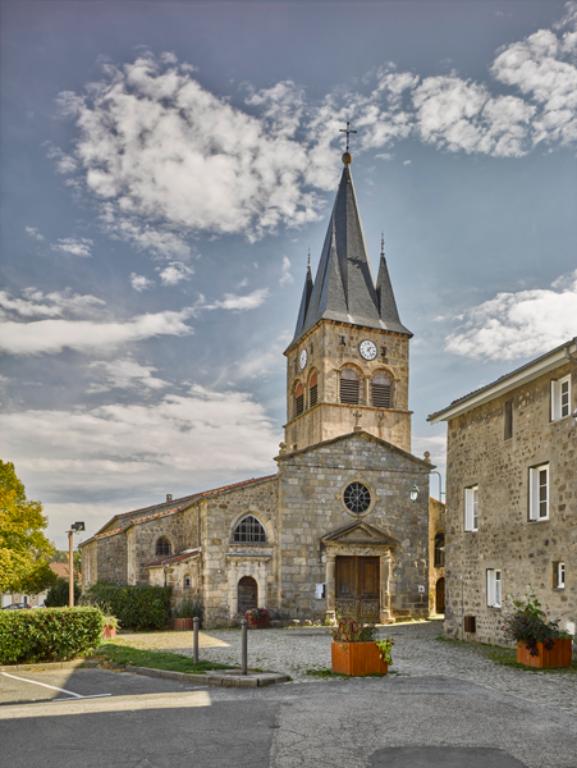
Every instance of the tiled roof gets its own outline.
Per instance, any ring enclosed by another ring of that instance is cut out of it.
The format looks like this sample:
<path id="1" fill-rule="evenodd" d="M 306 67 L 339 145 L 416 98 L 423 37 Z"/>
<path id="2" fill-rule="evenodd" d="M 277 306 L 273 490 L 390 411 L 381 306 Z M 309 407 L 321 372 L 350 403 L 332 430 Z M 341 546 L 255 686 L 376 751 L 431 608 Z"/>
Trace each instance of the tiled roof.
<path id="1" fill-rule="evenodd" d="M 182 551 L 171 556 L 163 557 L 151 562 L 146 565 L 147 568 L 162 566 L 188 560 L 189 558 L 197 556 L 201 552 L 200 548 L 195 548 Z"/>
<path id="2" fill-rule="evenodd" d="M 91 538 L 83 542 L 79 546 L 84 546 L 94 539 L 107 538 L 118 534 L 135 524 L 141 524 L 173 515 L 187 509 L 190 505 L 203 499 L 211 498 L 215 496 L 263 482 L 269 481 L 275 478 L 276 474 L 241 481 L 202 491 L 163 503 L 142 508 L 114 516 Z M 110 528 L 113 523 L 117 524 Z"/>

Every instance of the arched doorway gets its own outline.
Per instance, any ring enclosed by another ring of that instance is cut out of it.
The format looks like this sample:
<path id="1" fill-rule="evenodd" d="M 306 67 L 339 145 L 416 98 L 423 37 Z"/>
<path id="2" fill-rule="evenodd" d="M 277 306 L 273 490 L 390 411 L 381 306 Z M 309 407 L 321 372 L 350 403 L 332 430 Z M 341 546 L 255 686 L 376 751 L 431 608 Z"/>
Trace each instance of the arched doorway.
<path id="1" fill-rule="evenodd" d="M 435 609 L 437 614 L 445 614 L 445 578 L 441 576 L 438 580 L 436 584 L 435 597 Z"/>
<path id="2" fill-rule="evenodd" d="M 258 586 L 256 581 L 253 577 L 245 576 L 239 580 L 237 589 L 238 605 L 238 613 L 242 615 L 248 610 L 258 607 Z"/>

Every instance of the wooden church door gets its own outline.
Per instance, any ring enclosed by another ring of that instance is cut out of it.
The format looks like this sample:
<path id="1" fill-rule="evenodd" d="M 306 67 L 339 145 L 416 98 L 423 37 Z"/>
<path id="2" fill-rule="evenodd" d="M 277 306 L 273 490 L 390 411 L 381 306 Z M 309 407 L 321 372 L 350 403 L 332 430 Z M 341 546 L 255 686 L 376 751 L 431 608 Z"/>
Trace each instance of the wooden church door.
<path id="1" fill-rule="evenodd" d="M 337 556 L 335 573 L 336 603 L 337 615 L 350 616 L 366 622 L 378 622 L 380 611 L 380 566 L 378 557 L 352 556 Z"/>
<path id="2" fill-rule="evenodd" d="M 243 576 L 238 583 L 238 613 L 243 614 L 248 610 L 258 607 L 258 586 L 256 580 L 249 576 Z"/>

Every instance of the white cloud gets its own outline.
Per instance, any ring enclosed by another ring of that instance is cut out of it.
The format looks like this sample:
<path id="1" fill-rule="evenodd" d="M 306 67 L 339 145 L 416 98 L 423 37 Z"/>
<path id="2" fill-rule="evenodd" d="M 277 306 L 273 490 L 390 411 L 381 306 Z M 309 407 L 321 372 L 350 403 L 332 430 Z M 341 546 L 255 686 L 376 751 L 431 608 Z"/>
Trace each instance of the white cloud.
<path id="1" fill-rule="evenodd" d="M 78 165 L 73 156 L 62 151 L 62 149 L 53 145 L 49 145 L 47 153 L 48 158 L 52 160 L 58 173 L 62 175 L 66 175 L 71 174 L 78 170 Z"/>
<path id="2" fill-rule="evenodd" d="M 56 252 L 65 253 L 73 256 L 86 258 L 91 256 L 91 249 L 93 245 L 93 241 L 91 239 L 82 237 L 67 237 L 65 238 L 59 238 L 56 243 L 51 244 L 51 250 Z"/>
<path id="3" fill-rule="evenodd" d="M 556 280 L 550 288 L 498 293 L 494 298 L 468 310 L 459 318 L 461 326 L 446 338 L 445 348 L 450 352 L 476 359 L 509 360 L 543 353 L 577 335 L 577 269 L 572 275 Z"/>
<path id="4" fill-rule="evenodd" d="M 25 231 L 26 235 L 32 239 L 38 241 L 36 242 L 41 242 L 45 240 L 45 238 L 36 227 L 30 226 L 25 226 Z"/>
<path id="5" fill-rule="evenodd" d="M 141 315 L 125 321 L 98 322 L 87 320 L 73 320 L 53 319 L 28 322 L 4 322 L 0 327 L 0 350 L 13 355 L 29 355 L 55 353 L 68 349 L 85 352 L 105 348 L 111 348 L 124 344 L 163 335 L 182 336 L 193 332 L 185 321 L 192 314 L 191 310 L 183 310 L 178 312 L 170 311 Z"/>
<path id="6" fill-rule="evenodd" d="M 157 270 L 162 284 L 166 286 L 173 286 L 190 279 L 194 272 L 193 268 L 181 262 L 173 261 L 166 266 Z"/>
<path id="7" fill-rule="evenodd" d="M 291 272 L 291 262 L 288 256 L 283 255 L 282 260 L 281 272 L 281 276 L 279 280 L 279 284 L 283 287 L 294 283 L 294 278 Z"/>
<path id="8" fill-rule="evenodd" d="M 146 277 L 133 272 L 130 276 L 130 280 L 132 288 L 138 292 L 142 292 L 149 289 L 154 285 L 154 281 L 153 281 Z"/>
<path id="9" fill-rule="evenodd" d="M 241 295 L 233 293 L 225 293 L 222 299 L 216 301 L 210 304 L 201 304 L 200 308 L 211 310 L 218 309 L 222 309 L 232 311 L 243 311 L 255 309 L 262 305 L 268 297 L 269 291 L 266 289 L 256 289 L 248 294 Z"/>
<path id="10" fill-rule="evenodd" d="M 272 458 L 280 437 L 261 406 L 244 393 L 234 391 L 221 393 L 195 386 L 185 395 L 166 394 L 159 402 L 142 405 L 113 404 L 99 407 L 57 411 L 29 410 L 0 415 L 0 431 L 3 435 L 5 454 L 14 462 L 32 497 L 51 498 L 51 523 L 53 527 L 69 525 L 70 520 L 57 510 L 57 499 L 70 502 L 77 493 L 78 503 L 87 497 L 102 499 L 120 498 L 116 512 L 126 511 L 122 499 L 134 498 L 136 488 L 147 504 L 162 500 L 161 494 L 181 487 L 187 493 L 249 476 L 275 471 Z"/>
<path id="11" fill-rule="evenodd" d="M 88 392 L 93 393 L 99 393 L 115 389 L 127 390 L 132 389 L 141 391 L 152 390 L 159 390 L 169 386 L 168 382 L 155 376 L 157 369 L 152 366 L 143 365 L 129 357 L 106 361 L 93 361 L 88 367 L 102 380 L 90 386 Z"/>
<path id="12" fill-rule="evenodd" d="M 33 287 L 27 287 L 22 292 L 22 296 L 16 298 L 5 291 L 0 291 L 0 318 L 9 317 L 29 318 L 34 317 L 61 317 L 65 315 L 91 315 L 106 304 L 103 300 L 89 294 L 78 294 L 67 288 L 63 291 L 45 292 Z"/>

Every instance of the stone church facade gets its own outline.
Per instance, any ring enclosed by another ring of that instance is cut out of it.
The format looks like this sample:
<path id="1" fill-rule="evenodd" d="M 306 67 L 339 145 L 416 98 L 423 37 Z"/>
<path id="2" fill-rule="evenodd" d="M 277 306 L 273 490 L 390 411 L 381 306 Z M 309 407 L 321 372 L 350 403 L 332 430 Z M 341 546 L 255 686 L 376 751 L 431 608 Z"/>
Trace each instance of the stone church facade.
<path id="1" fill-rule="evenodd" d="M 410 332 L 401 324 L 383 252 L 376 284 L 371 277 L 350 170 L 351 156 L 345 152 L 343 170 L 315 279 L 308 267 L 294 337 L 287 350 L 287 421 L 274 475 L 248 480 L 115 516 L 82 546 L 84 587 L 97 582 L 171 584 L 176 603 L 190 596 L 202 601 L 207 625 L 230 625 L 249 607 L 265 607 L 288 619 L 334 619 L 337 614 L 353 614 L 365 620 L 385 622 L 408 616 L 420 617 L 429 615 L 429 574 L 428 481 L 431 465 L 411 454 L 411 415 L 408 402 Z"/>

